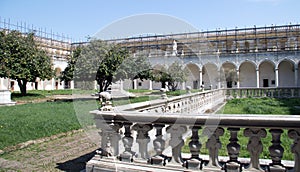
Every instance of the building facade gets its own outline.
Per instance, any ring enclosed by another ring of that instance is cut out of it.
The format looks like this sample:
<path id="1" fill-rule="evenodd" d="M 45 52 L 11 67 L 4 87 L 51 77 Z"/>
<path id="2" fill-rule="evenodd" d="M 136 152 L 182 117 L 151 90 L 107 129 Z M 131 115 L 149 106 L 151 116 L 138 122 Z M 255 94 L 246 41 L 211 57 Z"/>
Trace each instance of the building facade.
<path id="1" fill-rule="evenodd" d="M 105 40 L 110 43 L 115 43 L 127 48 L 132 55 L 137 55 L 141 54 L 147 56 L 153 68 L 159 70 L 163 67 L 168 68 L 173 62 L 178 61 L 188 70 L 189 76 L 186 82 L 180 84 L 179 89 L 185 89 L 186 85 L 194 89 L 205 88 L 212 88 L 269 87 L 296 87 L 300 86 L 300 73 L 299 69 L 300 61 L 300 25 L 284 25 L 280 26 L 258 27 L 249 28 L 209 31 L 189 33 L 162 35 L 157 35 Z M 44 31 L 40 29 L 36 30 L 25 25 L 13 25 L 8 22 L 0 20 L 0 29 L 19 30 L 24 33 L 31 31 L 35 31 L 38 44 L 41 48 L 47 51 L 52 60 L 56 76 L 50 80 L 40 81 L 39 79 L 34 83 L 28 83 L 28 89 L 52 90 L 57 89 L 74 88 L 73 83 L 66 83 L 62 82 L 57 78 L 60 74 L 67 66 L 67 60 L 71 53 L 73 48 L 81 44 L 73 44 L 69 38 Z M 150 81 L 126 80 L 120 84 L 125 89 L 160 89 L 162 84 Z M 17 83 L 15 80 L 0 78 L 0 89 L 8 89 L 15 91 L 19 90 Z"/>

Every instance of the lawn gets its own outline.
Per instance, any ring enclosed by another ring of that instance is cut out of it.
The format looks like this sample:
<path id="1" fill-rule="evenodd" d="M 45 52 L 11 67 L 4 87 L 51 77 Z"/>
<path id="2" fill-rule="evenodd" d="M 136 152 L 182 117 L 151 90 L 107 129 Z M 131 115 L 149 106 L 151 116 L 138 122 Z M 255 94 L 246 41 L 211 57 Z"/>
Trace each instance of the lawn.
<path id="1" fill-rule="evenodd" d="M 0 107 L 0 149 L 23 142 L 53 135 L 81 128 L 76 115 L 78 115 L 78 118 L 85 119 L 85 123 L 93 124 L 92 117 L 93 116 L 89 116 L 88 112 L 95 109 L 93 103 L 91 103 L 89 108 L 87 102 L 77 102 L 77 105 L 82 104 L 81 109 L 76 113 L 76 108 L 74 108 L 74 104 L 71 102 L 47 102 L 43 103 L 29 104 L 4 107 Z M 87 120 L 88 117 L 90 120 Z"/>
<path id="2" fill-rule="evenodd" d="M 89 101 L 58 102 L 31 103 L 22 105 L 10 106 L 4 106 L 0 107 L 0 149 L 30 140 L 32 140 L 78 129 L 88 126 L 93 125 L 93 116 L 89 114 L 89 111 L 94 110 L 98 108 L 98 103 L 94 99 Z M 121 99 L 113 100 L 114 105 L 122 105 L 130 103 L 134 103 L 144 101 L 154 98 L 156 96 L 142 96 L 134 98 L 126 99 Z"/>

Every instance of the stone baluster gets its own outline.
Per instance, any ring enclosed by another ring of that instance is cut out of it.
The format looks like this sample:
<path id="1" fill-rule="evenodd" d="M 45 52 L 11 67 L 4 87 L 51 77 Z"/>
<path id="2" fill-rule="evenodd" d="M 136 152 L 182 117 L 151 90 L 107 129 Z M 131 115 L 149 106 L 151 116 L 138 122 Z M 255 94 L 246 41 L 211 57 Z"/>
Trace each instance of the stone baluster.
<path id="1" fill-rule="evenodd" d="M 266 136 L 266 131 L 265 129 L 255 128 L 246 128 L 244 131 L 244 136 L 249 137 L 249 141 L 247 147 L 248 152 L 249 150 L 250 156 L 250 164 L 248 168 L 244 171 L 263 171 L 260 166 L 259 163 L 259 156 L 262 152 L 263 150 L 263 146 L 261 140 L 261 138 L 265 138 Z"/>
<path id="2" fill-rule="evenodd" d="M 181 149 L 184 145 L 184 140 L 182 139 L 182 135 L 187 131 L 187 127 L 186 126 L 172 125 L 168 127 L 167 128 L 167 133 L 169 133 L 171 134 L 171 138 L 169 142 L 169 143 L 172 148 L 172 157 L 171 162 L 174 163 L 183 163 L 183 162 L 181 154 Z"/>
<path id="3" fill-rule="evenodd" d="M 234 172 L 238 172 L 241 171 L 241 165 L 239 161 L 238 162 L 238 158 L 240 151 L 240 145 L 238 143 L 238 131 L 241 129 L 237 128 L 228 128 L 228 129 L 230 132 L 230 140 L 229 138 L 230 143 L 227 145 L 227 149 L 229 157 L 229 161 L 225 164 L 225 167 L 226 171 Z"/>
<path id="4" fill-rule="evenodd" d="M 119 142 L 121 138 L 120 133 L 119 135 L 119 130 L 122 126 L 122 124 L 120 123 L 105 122 L 105 121 L 100 120 L 96 122 L 97 128 L 101 128 L 101 132 L 99 133 L 101 136 L 101 149 L 98 153 L 102 156 L 107 156 L 107 157 L 111 156 L 115 156 L 119 155 Z"/>
<path id="5" fill-rule="evenodd" d="M 269 130 L 272 135 L 272 144 L 269 148 L 270 155 L 272 160 L 272 163 L 268 165 L 270 166 L 268 167 L 270 172 L 276 171 L 277 172 L 285 172 L 286 170 L 283 165 L 282 166 L 281 160 L 283 156 L 284 149 L 281 145 L 280 137 L 283 132 L 283 130 L 279 129 L 271 129 Z"/>
<path id="6" fill-rule="evenodd" d="M 122 161 L 131 162 L 133 161 L 133 156 L 135 156 L 135 151 L 134 153 L 131 149 L 133 144 L 133 137 L 131 136 L 131 132 L 130 128 L 132 124 L 133 123 L 126 122 L 123 124 L 125 129 L 124 137 L 122 139 L 125 150 L 120 156 L 120 160 Z"/>
<path id="7" fill-rule="evenodd" d="M 208 140 L 206 144 L 206 148 L 208 149 L 209 153 L 209 160 L 208 164 L 204 167 L 202 168 L 217 169 L 221 169 L 221 167 L 218 161 L 218 152 L 221 147 L 222 147 L 222 144 L 218 138 L 224 134 L 224 129 L 219 127 L 218 128 L 214 128 L 206 127 L 203 132 L 203 134 L 208 136 Z"/>
<path id="8" fill-rule="evenodd" d="M 153 128 L 152 125 L 148 124 L 136 124 L 131 128 L 136 131 L 137 131 L 137 134 L 136 141 L 139 145 L 139 158 L 146 159 L 150 158 L 149 157 L 148 152 L 148 143 L 150 142 L 150 138 L 148 132 Z"/>
<path id="9" fill-rule="evenodd" d="M 156 153 L 154 156 L 149 159 L 148 163 L 158 165 L 166 165 L 166 161 L 168 158 L 167 156 L 163 155 L 163 152 L 165 148 L 165 140 L 161 137 L 163 137 L 162 133 L 162 129 L 163 129 L 165 125 L 157 124 L 154 125 L 154 126 L 156 130 L 156 139 L 153 140 L 153 143 L 154 149 Z"/>
<path id="10" fill-rule="evenodd" d="M 199 156 L 200 152 L 200 150 L 202 146 L 201 142 L 199 140 L 198 130 L 202 128 L 199 126 L 193 126 L 192 128 L 191 126 L 192 134 L 191 141 L 189 142 L 189 146 L 191 154 L 191 158 L 185 161 L 183 166 L 189 169 L 201 169 L 202 167 L 202 160 Z"/>
<path id="11" fill-rule="evenodd" d="M 294 141 L 293 146 L 292 144 L 291 149 L 292 153 L 294 153 L 294 161 L 295 165 L 294 166 L 294 172 L 299 172 L 300 170 L 300 131 L 298 128 L 297 130 L 293 129 L 291 130 L 289 130 L 288 133 L 289 138 L 293 139 Z"/>

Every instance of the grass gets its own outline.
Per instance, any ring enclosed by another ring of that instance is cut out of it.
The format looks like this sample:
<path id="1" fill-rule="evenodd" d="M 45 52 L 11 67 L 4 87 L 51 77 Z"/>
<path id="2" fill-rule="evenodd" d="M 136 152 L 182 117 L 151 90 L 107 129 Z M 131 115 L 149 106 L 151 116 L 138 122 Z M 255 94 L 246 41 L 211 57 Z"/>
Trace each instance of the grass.
<path id="1" fill-rule="evenodd" d="M 23 96 L 20 92 L 17 91 L 12 93 L 11 96 L 13 101 L 30 101 L 42 99 L 56 95 L 64 95 L 81 94 L 91 94 L 97 92 L 94 90 L 77 90 L 65 89 L 63 90 L 29 90 L 27 91 L 27 95 Z"/>
<path id="2" fill-rule="evenodd" d="M 246 98 L 244 99 L 233 99 L 228 101 L 224 109 L 223 113 L 226 114 L 284 114 L 291 115 L 300 114 L 300 109 L 296 106 L 300 106 L 300 99 L 294 98 L 285 99 L 267 98 Z"/>
<path id="3" fill-rule="evenodd" d="M 187 93 L 187 91 L 185 90 L 176 90 L 174 91 L 169 91 L 165 93 L 169 96 L 179 96 Z M 193 93 L 197 92 L 201 92 L 201 90 L 197 89 L 192 89 L 191 92 Z"/>
<path id="4" fill-rule="evenodd" d="M 89 101 L 84 101 L 62 102 L 54 102 L 34 103 L 12 106 L 6 106 L 0 107 L 0 149 L 30 140 L 34 140 L 39 138 L 48 137 L 52 135 L 79 129 L 85 127 L 89 126 L 94 124 L 93 116 L 88 112 L 98 108 L 98 103 L 93 100 Z M 120 99 L 112 101 L 116 105 L 122 105 L 130 103 L 134 103 L 138 102 L 147 101 L 150 99 L 155 98 L 155 96 L 143 96 L 129 99 Z"/>
<path id="5" fill-rule="evenodd" d="M 92 116 L 88 114 L 89 111 L 95 109 L 95 103 L 90 103 L 80 101 L 76 102 L 77 106 L 81 105 L 80 108 L 76 108 L 72 102 L 50 102 L 31 104 L 4 107 L 0 107 L 0 149 L 3 149 L 5 147 L 15 145 L 19 143 L 40 138 L 45 137 L 73 130 L 79 129 L 83 126 L 79 123 L 78 119 L 86 125 L 93 123 Z"/>

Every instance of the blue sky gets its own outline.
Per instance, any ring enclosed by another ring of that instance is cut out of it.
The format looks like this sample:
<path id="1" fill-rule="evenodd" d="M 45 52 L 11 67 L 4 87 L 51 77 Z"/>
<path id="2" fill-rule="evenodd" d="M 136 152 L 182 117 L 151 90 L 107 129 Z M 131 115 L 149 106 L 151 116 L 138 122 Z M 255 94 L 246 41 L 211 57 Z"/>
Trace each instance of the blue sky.
<path id="1" fill-rule="evenodd" d="M 73 40 L 85 40 L 87 36 L 92 36 L 98 31 L 104 28 L 112 23 L 125 17 L 148 13 L 163 14 L 176 17 L 184 21 L 189 23 L 200 30 L 214 30 L 218 28 L 222 29 L 239 27 L 238 28 L 257 26 L 273 25 L 279 25 L 291 23 L 295 24 L 300 22 L 300 0 L 81 0 L 83 1 L 75 0 L 0 0 L 0 17 L 6 19 L 10 18 L 11 23 L 24 22 L 39 28 L 46 28 L 49 32 L 51 29 L 56 33 L 63 33 L 73 38 Z M 170 33 L 175 31 L 170 30 Z"/>

